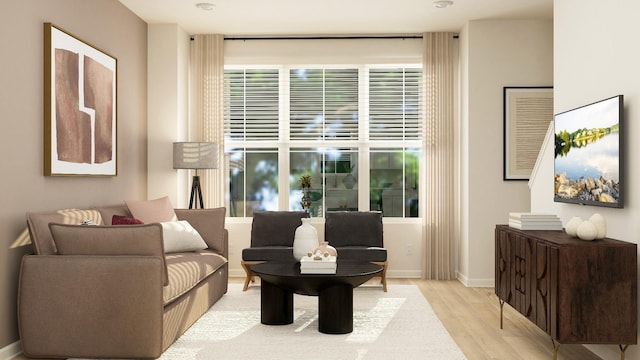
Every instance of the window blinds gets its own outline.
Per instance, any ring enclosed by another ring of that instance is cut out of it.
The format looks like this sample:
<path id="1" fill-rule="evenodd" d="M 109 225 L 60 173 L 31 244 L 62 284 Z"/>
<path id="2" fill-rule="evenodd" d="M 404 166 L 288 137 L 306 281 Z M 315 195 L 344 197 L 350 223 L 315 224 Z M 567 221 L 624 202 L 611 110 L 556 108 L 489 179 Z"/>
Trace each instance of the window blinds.
<path id="1" fill-rule="evenodd" d="M 365 69 L 355 68 L 325 69 L 289 68 L 288 77 L 281 85 L 278 69 L 225 69 L 225 136 L 231 141 L 281 141 L 279 130 L 282 121 L 288 121 L 289 141 L 317 140 L 327 141 L 336 140 L 359 140 L 359 105 L 368 109 L 368 139 L 374 141 L 388 141 L 421 140 L 423 133 L 421 121 L 420 95 L 423 69 L 402 67 Z M 288 120 L 280 111 L 280 92 L 288 94 Z M 367 79 L 368 87 L 363 87 L 368 97 L 363 104 L 358 91 L 363 78 Z"/>
<path id="2" fill-rule="evenodd" d="M 391 69 L 369 69 L 369 139 L 374 140 L 421 140 L 422 134 L 420 100 L 420 89 L 422 70 L 418 68 L 395 68 Z"/>
<path id="3" fill-rule="evenodd" d="M 290 69 L 290 97 L 289 101 L 290 111 L 290 140 L 330 140 L 334 139 L 347 140 L 353 140 L 358 139 L 358 69 L 353 68 L 349 69 Z"/>
<path id="4" fill-rule="evenodd" d="M 225 133 L 227 138 L 240 141 L 269 140 L 278 140 L 279 108 L 279 71 L 275 69 L 241 69 L 239 70 L 225 70 L 225 97 Z"/>

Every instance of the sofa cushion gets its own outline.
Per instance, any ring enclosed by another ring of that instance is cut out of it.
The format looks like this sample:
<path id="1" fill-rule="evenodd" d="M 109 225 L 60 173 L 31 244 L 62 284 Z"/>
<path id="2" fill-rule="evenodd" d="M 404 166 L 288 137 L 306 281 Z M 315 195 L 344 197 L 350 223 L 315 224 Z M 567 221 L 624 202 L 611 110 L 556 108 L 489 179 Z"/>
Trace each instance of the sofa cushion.
<path id="1" fill-rule="evenodd" d="M 125 203 L 115 205 L 111 205 L 95 207 L 94 209 L 100 211 L 101 215 L 104 220 L 105 225 L 107 225 L 109 220 L 112 220 L 114 215 L 128 217 L 133 217 Z"/>
<path id="2" fill-rule="evenodd" d="M 60 210 L 43 212 L 29 212 L 26 214 L 27 224 L 32 244 L 34 249 L 34 253 L 38 255 L 52 255 L 58 253 L 49 228 L 49 223 L 75 224 L 78 225 L 86 220 L 90 220 L 99 225 L 103 224 L 102 217 L 100 211 L 92 209 L 64 209 Z"/>
<path id="3" fill-rule="evenodd" d="M 365 261 L 370 262 L 382 262 L 387 261 L 387 250 L 383 248 L 377 247 L 344 246 L 346 247 L 337 247 L 336 250 L 338 254 L 338 259 L 355 260 Z"/>
<path id="4" fill-rule="evenodd" d="M 207 244 L 209 249 L 215 250 L 222 254 L 227 254 L 226 243 L 226 234 L 225 225 L 226 207 L 218 207 L 220 208 L 202 209 L 174 209 L 179 220 L 186 220 L 197 230 Z"/>
<path id="5" fill-rule="evenodd" d="M 166 259 L 168 271 L 169 283 L 163 290 L 163 299 L 165 306 L 193 288 L 204 279 L 212 274 L 226 264 L 227 260 L 222 256 L 210 250 L 203 250 L 197 252 L 175 253 L 166 255 Z"/>
<path id="6" fill-rule="evenodd" d="M 132 216 L 140 220 L 144 223 L 161 222 L 173 221 L 178 220 L 169 198 L 167 196 L 152 200 L 126 200 L 125 202 Z"/>
<path id="7" fill-rule="evenodd" d="M 293 256 L 293 247 L 281 246 L 266 246 L 264 247 L 258 247 L 246 248 L 242 250 L 242 260 L 247 261 L 295 261 L 295 258 Z"/>
<path id="8" fill-rule="evenodd" d="M 172 221 L 160 223 L 163 229 L 163 233 L 164 249 L 165 253 L 193 251 L 206 249 L 207 245 L 199 233 L 190 225 L 188 221 L 181 220 L 179 221 Z"/>
<path id="9" fill-rule="evenodd" d="M 251 232 L 251 247 L 278 246 L 293 246 L 293 242 L 295 235 L 296 228 L 302 224 L 301 219 L 308 216 L 305 212 L 301 211 L 254 211 Z"/>
<path id="10" fill-rule="evenodd" d="M 162 239 L 162 226 L 156 223 L 152 224 L 121 226 L 88 226 L 51 223 L 49 227 L 59 255 L 140 255 L 157 256 L 163 260 L 163 275 L 164 285 L 168 283 L 167 269 L 164 257 Z"/>

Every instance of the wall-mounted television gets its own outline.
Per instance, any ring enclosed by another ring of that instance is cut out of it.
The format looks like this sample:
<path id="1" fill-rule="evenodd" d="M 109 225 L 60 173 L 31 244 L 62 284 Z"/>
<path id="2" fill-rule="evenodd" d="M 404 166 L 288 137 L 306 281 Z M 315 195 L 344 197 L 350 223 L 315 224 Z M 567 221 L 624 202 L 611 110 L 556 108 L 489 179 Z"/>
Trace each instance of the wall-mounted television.
<path id="1" fill-rule="evenodd" d="M 554 201 L 576 204 L 623 208 L 624 161 L 623 130 L 623 95 L 618 95 L 554 115 L 555 149 L 554 172 Z"/>

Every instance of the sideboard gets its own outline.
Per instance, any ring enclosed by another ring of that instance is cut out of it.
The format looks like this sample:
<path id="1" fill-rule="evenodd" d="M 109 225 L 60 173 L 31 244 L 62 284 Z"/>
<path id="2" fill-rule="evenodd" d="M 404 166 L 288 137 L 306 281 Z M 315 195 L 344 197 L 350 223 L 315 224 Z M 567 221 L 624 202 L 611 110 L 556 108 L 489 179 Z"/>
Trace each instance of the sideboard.
<path id="1" fill-rule="evenodd" d="M 545 230 L 525 231 L 503 225 L 497 225 L 495 231 L 495 292 L 500 302 L 500 327 L 503 328 L 503 305 L 507 303 L 549 335 L 554 346 L 553 355 L 555 360 L 560 344 L 619 344 L 622 359 L 627 346 L 637 343 L 637 244 L 607 238 L 593 241 L 583 241 L 568 235 L 562 231 Z"/>

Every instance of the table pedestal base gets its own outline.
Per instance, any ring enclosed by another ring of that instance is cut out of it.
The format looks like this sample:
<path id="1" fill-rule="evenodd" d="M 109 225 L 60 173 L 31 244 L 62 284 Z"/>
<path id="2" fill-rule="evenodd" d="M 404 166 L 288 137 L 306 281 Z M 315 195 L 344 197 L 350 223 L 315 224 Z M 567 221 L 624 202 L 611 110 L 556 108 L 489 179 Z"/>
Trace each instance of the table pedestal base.
<path id="1" fill-rule="evenodd" d="M 293 323 L 293 293 L 282 289 L 277 286 L 265 281 L 261 281 L 261 323 L 268 325 L 284 325 Z"/>
<path id="2" fill-rule="evenodd" d="M 321 290 L 318 299 L 319 323 L 319 331 L 323 333 L 332 334 L 344 334 L 353 332 L 353 287 L 348 284 L 337 284 Z"/>

